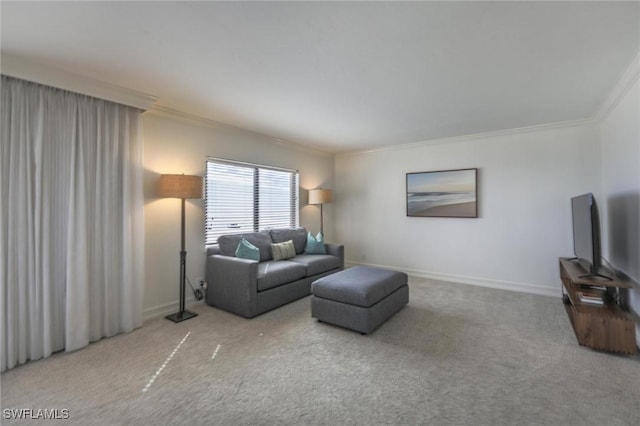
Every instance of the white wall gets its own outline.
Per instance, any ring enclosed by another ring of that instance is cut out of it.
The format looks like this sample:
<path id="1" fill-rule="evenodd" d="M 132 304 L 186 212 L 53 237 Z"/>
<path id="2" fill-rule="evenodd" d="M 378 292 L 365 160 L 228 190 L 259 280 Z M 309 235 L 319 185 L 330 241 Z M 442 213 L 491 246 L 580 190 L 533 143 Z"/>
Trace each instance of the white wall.
<path id="1" fill-rule="evenodd" d="M 603 254 L 615 267 L 633 279 L 636 283 L 640 283 L 640 88 L 637 79 L 635 84 L 626 91 L 616 105 L 600 123 L 601 142 L 602 190 L 600 205 L 603 236 Z M 640 287 L 636 286 L 628 295 L 630 307 L 640 316 Z M 636 324 L 637 341 L 640 342 L 640 324 Z"/>
<path id="2" fill-rule="evenodd" d="M 465 138 L 452 142 L 415 144 L 378 151 L 336 155 L 336 196 L 335 203 L 337 234 L 346 248 L 346 255 L 348 263 L 376 265 L 399 269 L 415 275 L 534 293 L 560 295 L 558 257 L 573 255 L 570 196 L 597 191 L 600 185 L 597 130 L 592 123 Z M 405 217 L 405 173 L 460 168 L 479 168 L 479 219 L 428 218 Z"/>
<path id="3" fill-rule="evenodd" d="M 602 144 L 601 152 L 602 172 L 602 191 L 604 206 L 601 206 L 603 227 L 605 256 L 618 267 L 636 280 L 640 281 L 640 225 L 640 100 L 638 82 L 636 82 L 619 103 L 599 124 Z"/>
<path id="4" fill-rule="evenodd" d="M 180 205 L 179 199 L 160 199 L 155 195 L 160 174 L 169 173 L 184 173 L 204 176 L 207 156 L 300 170 L 301 192 L 301 225 L 315 232 L 319 230 L 319 206 L 306 206 L 306 189 L 320 187 L 331 188 L 333 184 L 333 156 L 288 144 L 279 143 L 270 138 L 247 131 L 204 121 L 189 119 L 165 112 L 151 110 L 143 115 L 145 182 L 145 291 L 143 307 L 146 318 L 175 311 L 178 307 L 179 291 Z M 187 275 L 194 285 L 205 273 L 204 216 L 203 200 L 186 200 L 186 231 Z M 334 230 L 331 204 L 325 207 L 325 233 L 329 241 L 333 238 Z M 193 301 L 192 293 L 187 290 L 187 304 Z"/>

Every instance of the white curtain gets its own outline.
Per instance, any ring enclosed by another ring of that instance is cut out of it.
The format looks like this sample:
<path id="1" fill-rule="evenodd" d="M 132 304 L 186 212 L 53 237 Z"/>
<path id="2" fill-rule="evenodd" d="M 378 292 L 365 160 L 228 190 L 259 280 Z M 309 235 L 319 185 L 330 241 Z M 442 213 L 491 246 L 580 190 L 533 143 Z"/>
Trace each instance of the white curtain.
<path id="1" fill-rule="evenodd" d="M 143 211 L 141 110 L 8 77 L 2 75 L 1 101 L 0 192 L 0 304 L 1 372 L 28 361 L 48 356 L 59 350 L 73 351 L 103 337 L 130 331 L 142 325 L 143 253 Z"/>

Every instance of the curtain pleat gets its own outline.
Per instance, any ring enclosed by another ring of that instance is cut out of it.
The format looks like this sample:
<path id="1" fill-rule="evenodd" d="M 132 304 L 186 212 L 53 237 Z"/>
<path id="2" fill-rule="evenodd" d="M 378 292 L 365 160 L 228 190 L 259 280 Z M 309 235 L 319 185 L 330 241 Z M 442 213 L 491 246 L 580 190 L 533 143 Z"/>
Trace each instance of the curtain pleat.
<path id="1" fill-rule="evenodd" d="M 130 331 L 142 325 L 143 246 L 142 142 L 140 113 L 137 109 L 8 77 L 2 76 L 0 171 L 0 307 L 1 367 L 2 371 L 31 360 L 46 357 L 59 350 L 75 350 L 103 337 Z"/>

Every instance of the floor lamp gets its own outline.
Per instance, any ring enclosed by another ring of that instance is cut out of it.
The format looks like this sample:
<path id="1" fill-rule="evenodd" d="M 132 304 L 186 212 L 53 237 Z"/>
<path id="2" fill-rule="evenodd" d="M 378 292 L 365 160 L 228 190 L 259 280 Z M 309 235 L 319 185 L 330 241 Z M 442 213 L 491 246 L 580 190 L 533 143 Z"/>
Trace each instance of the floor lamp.
<path id="1" fill-rule="evenodd" d="M 181 199 L 181 240 L 180 263 L 180 308 L 179 312 L 165 316 L 168 319 L 177 323 L 192 318 L 198 314 L 185 310 L 185 290 L 186 268 L 185 231 L 185 199 L 202 198 L 203 180 L 200 176 L 169 174 L 160 175 L 159 194 L 160 197 Z"/>
<path id="2" fill-rule="evenodd" d="M 319 204 L 321 212 L 321 228 L 320 233 L 324 236 L 323 227 L 323 211 L 322 207 L 324 203 L 330 203 L 332 200 L 332 191 L 329 189 L 313 189 L 309 190 L 308 199 L 308 204 Z"/>

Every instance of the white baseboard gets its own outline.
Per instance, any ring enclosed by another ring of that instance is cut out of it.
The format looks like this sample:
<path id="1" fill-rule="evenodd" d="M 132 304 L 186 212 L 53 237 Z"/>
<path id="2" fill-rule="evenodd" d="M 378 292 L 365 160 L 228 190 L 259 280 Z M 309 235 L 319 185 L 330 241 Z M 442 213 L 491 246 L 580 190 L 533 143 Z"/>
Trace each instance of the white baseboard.
<path id="1" fill-rule="evenodd" d="M 554 289 L 534 284 L 510 281 L 472 277 L 461 275 L 441 273 L 412 269 L 400 268 L 388 265 L 381 265 L 346 261 L 346 266 L 369 266 L 404 272 L 411 276 L 417 277 L 478 286 L 482 287 L 513 291 L 523 293 L 555 297 L 561 298 L 561 288 Z"/>

